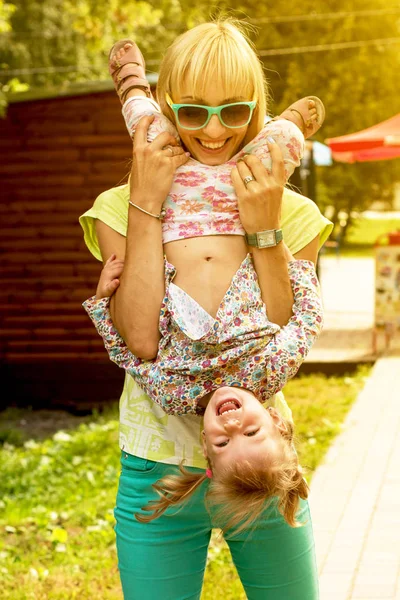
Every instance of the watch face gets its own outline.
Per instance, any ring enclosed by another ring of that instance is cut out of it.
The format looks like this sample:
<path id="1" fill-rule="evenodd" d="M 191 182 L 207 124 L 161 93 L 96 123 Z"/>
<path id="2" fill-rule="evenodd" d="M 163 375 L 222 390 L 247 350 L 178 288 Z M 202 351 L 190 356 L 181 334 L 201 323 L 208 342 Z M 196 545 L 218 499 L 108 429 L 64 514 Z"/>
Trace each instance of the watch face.
<path id="1" fill-rule="evenodd" d="M 258 246 L 261 248 L 275 245 L 276 244 L 275 239 L 275 234 L 273 230 L 269 231 L 266 231 L 257 233 Z"/>

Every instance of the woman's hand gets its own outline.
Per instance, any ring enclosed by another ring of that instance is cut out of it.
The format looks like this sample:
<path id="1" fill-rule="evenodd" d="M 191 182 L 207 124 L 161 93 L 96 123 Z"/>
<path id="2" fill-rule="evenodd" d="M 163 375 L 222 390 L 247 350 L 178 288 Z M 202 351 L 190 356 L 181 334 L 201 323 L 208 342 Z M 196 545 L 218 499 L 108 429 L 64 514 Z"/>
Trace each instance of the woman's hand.
<path id="1" fill-rule="evenodd" d="M 272 164 L 272 173 L 268 172 L 257 157 L 250 155 L 245 155 L 243 159 L 239 161 L 231 174 L 233 184 L 237 195 L 240 219 L 245 230 L 249 234 L 265 230 L 280 228 L 282 198 L 285 181 L 285 172 L 282 154 L 278 144 L 268 142 L 268 147 L 270 152 Z M 245 185 L 244 178 L 250 176 L 255 179 Z"/>
<path id="2" fill-rule="evenodd" d="M 175 137 L 167 132 L 160 133 L 152 143 L 147 142 L 147 134 L 148 128 L 155 116 L 145 116 L 139 122 L 136 129 L 133 145 L 133 158 L 130 183 L 131 197 L 132 202 L 151 212 L 159 213 L 164 202 L 170 190 L 176 169 L 187 162 L 189 156 L 179 144 Z"/>
<path id="3" fill-rule="evenodd" d="M 272 162 L 271 174 L 266 170 L 259 159 L 247 154 L 232 172 L 232 180 L 238 197 L 239 215 L 245 231 L 249 234 L 272 229 L 279 229 L 280 225 L 282 198 L 285 180 L 284 164 L 281 151 L 278 145 L 272 142 L 268 144 Z M 289 278 L 287 264 L 291 257 L 283 242 L 275 246 L 264 248 L 252 248 L 252 256 L 260 287 L 262 298 L 266 306 L 268 317 L 271 321 L 282 326 L 288 322 L 292 314 L 293 298 L 291 284 Z M 255 179 L 246 184 L 243 179 L 250 176 Z"/>

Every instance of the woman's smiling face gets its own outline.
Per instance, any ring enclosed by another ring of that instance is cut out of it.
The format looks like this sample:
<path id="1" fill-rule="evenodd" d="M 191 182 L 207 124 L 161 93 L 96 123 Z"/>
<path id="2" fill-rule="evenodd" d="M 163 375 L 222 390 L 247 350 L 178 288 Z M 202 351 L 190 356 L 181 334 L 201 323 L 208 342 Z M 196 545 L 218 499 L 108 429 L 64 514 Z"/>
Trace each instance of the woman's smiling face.
<path id="1" fill-rule="evenodd" d="M 206 126 L 197 130 L 190 130 L 183 128 L 177 123 L 175 123 L 181 140 L 183 144 L 190 153 L 193 158 L 206 165 L 213 166 L 220 165 L 231 159 L 241 148 L 248 129 L 249 125 L 237 128 L 229 128 L 223 125 L 217 115 L 213 115 Z M 245 101 L 250 101 L 251 99 L 242 97 L 226 98 L 223 91 L 214 90 L 210 89 L 206 96 L 202 98 L 194 97 L 192 93 L 183 86 L 182 94 L 179 98 L 173 97 L 173 102 L 177 104 L 193 104 L 210 106 L 215 107 L 231 103 Z"/>

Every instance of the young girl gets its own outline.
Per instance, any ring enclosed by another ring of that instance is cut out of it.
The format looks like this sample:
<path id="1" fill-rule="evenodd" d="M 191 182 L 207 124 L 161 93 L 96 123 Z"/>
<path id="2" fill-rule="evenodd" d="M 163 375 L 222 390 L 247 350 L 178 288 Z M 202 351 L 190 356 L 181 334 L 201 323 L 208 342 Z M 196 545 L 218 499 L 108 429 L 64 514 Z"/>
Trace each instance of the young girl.
<path id="1" fill-rule="evenodd" d="M 289 270 L 295 300 L 294 315 L 283 329 L 267 320 L 256 276 L 247 278 L 246 267 L 241 266 L 223 300 L 215 320 L 187 295 L 182 296 L 180 305 L 169 293 L 175 268 L 166 261 L 166 293 L 160 315 L 161 339 L 157 358 L 149 362 L 133 356 L 113 325 L 109 309 L 110 296 L 118 287 L 124 264 L 113 255 L 104 265 L 95 296 L 84 302 L 84 307 L 102 338 L 111 360 L 130 374 L 152 400 L 159 404 L 167 414 L 204 414 L 203 451 L 209 467 L 204 475 L 195 476 L 181 466 L 181 476 L 165 478 L 154 485 L 161 499 L 142 508 L 153 513 L 149 516 L 135 515 L 144 523 L 160 516 L 170 506 L 185 501 L 206 478 L 214 479 L 207 501 L 217 504 L 217 517 L 223 529 L 233 528 L 239 531 L 249 526 L 265 508 L 267 499 L 279 495 L 279 508 L 290 526 L 297 526 L 296 515 L 300 498 L 308 498 L 307 486 L 293 446 L 293 423 L 284 417 L 272 406 L 262 406 L 294 376 L 322 328 L 322 309 L 314 266 L 311 261 L 290 261 Z M 250 488 L 242 483 L 250 478 L 253 482 Z M 243 292 L 247 294 L 245 307 L 238 300 L 243 301 Z M 288 260 L 293 259 L 287 250 Z"/>

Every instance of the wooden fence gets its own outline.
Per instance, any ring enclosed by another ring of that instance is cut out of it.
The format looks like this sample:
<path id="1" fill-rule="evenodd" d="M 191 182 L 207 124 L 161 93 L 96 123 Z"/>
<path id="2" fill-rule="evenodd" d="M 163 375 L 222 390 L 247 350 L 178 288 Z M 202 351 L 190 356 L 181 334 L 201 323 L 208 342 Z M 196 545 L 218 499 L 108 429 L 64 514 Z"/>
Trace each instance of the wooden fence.
<path id="1" fill-rule="evenodd" d="M 76 95 L 14 102 L 9 105 L 6 119 L 0 120 L 0 243 L 2 284 L 0 288 L 0 364 L 3 388 L 8 384 L 8 395 L 2 393 L 2 404 L 68 404 L 91 405 L 119 396 L 123 379 L 123 373 L 109 361 L 102 343 L 81 306 L 82 301 L 94 292 L 101 266 L 86 249 L 78 217 L 91 206 L 97 194 L 122 182 L 128 173 L 131 144 L 121 114 L 119 101 L 113 90 Z"/>

